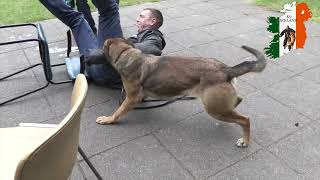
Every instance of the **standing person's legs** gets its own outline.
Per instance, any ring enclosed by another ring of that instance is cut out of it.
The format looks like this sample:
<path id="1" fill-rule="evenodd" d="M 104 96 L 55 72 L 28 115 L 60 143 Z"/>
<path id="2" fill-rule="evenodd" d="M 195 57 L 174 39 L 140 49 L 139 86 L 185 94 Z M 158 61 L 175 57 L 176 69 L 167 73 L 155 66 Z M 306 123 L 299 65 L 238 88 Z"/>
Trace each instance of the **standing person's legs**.
<path id="1" fill-rule="evenodd" d="M 77 8 L 78 11 L 83 13 L 85 19 L 86 19 L 94 33 L 96 34 L 97 33 L 97 29 L 96 29 L 94 20 L 91 13 L 90 8 L 88 4 L 87 0 L 76 0 L 76 4 Z"/>
<path id="2" fill-rule="evenodd" d="M 119 9 L 116 0 L 92 0 L 92 1 L 97 8 L 99 13 L 99 17 L 98 38 L 98 47 L 102 49 L 104 42 L 107 38 L 119 37 L 123 37 L 120 21 Z"/>
<path id="3" fill-rule="evenodd" d="M 39 0 L 49 11 L 65 24 L 71 28 L 74 37 L 78 47 L 81 54 L 86 55 L 90 54 L 89 53 L 89 49 L 96 49 L 97 47 L 97 40 L 88 23 L 84 18 L 82 13 L 76 11 L 67 5 L 64 1 L 65 0 Z"/>
<path id="4" fill-rule="evenodd" d="M 95 52 L 91 49 L 98 49 L 97 40 L 89 25 L 81 13 L 76 11 L 65 4 L 64 0 L 39 0 L 48 10 L 65 24 L 71 28 L 81 54 L 88 58 Z M 99 10 L 100 15 L 99 19 L 99 30 L 100 34 L 99 38 L 100 48 L 102 48 L 105 39 L 112 37 L 122 37 L 122 32 L 120 24 L 120 20 L 118 11 L 118 7 L 114 0 L 96 0 L 97 3 L 95 4 Z M 122 80 L 119 75 L 112 67 L 105 65 L 92 65 L 85 68 L 90 78 L 94 80 L 98 84 L 103 85 L 107 85 L 116 81 Z"/>

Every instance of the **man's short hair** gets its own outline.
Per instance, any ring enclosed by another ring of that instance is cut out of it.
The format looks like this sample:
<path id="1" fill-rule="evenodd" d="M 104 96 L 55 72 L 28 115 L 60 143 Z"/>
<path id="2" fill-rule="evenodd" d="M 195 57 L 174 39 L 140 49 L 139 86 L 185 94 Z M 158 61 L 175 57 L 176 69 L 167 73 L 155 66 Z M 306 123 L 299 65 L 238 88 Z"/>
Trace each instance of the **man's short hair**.
<path id="1" fill-rule="evenodd" d="M 152 15 L 156 20 L 157 21 L 155 25 L 156 25 L 156 28 L 160 28 L 162 26 L 163 22 L 163 17 L 161 11 L 157 9 L 151 8 L 147 8 L 143 10 L 148 10 L 150 11 Z"/>

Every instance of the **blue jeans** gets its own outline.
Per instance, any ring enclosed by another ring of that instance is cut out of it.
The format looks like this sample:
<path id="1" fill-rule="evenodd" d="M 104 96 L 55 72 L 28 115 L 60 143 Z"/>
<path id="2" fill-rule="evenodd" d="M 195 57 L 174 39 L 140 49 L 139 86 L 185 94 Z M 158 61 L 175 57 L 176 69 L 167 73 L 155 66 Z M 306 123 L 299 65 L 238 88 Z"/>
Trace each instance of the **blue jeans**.
<path id="1" fill-rule="evenodd" d="M 97 33 L 97 29 L 96 29 L 94 20 L 92 16 L 90 8 L 88 4 L 87 0 L 76 0 L 76 4 L 77 8 L 78 11 L 83 13 L 84 17 L 89 24 L 94 33 Z"/>
<path id="2" fill-rule="evenodd" d="M 91 0 L 98 10 L 99 16 L 98 34 L 97 37 L 94 34 L 88 23 L 85 19 L 82 13 L 75 10 L 70 7 L 66 4 L 64 0 L 39 0 L 50 12 L 65 24 L 70 27 L 78 47 L 81 54 L 85 56 L 89 56 L 91 49 L 103 48 L 104 41 L 109 38 L 119 37 L 123 37 L 122 31 L 120 23 L 120 18 L 118 10 L 118 6 L 115 0 Z M 102 84 L 110 79 L 110 74 L 105 73 L 110 67 L 103 65 L 92 65 L 86 68 L 89 77 L 100 84 Z"/>

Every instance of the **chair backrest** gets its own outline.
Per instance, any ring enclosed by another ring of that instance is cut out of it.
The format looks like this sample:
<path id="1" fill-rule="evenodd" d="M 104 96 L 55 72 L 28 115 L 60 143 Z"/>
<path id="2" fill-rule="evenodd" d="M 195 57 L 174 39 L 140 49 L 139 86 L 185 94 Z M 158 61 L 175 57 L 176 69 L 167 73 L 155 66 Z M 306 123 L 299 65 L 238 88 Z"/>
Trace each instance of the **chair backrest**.
<path id="1" fill-rule="evenodd" d="M 54 128 L 52 132 L 48 137 L 48 139 L 44 142 L 23 160 L 19 164 L 15 176 L 15 180 L 64 180 L 68 179 L 72 171 L 74 164 L 76 160 L 79 141 L 80 119 L 81 113 L 84 106 L 85 100 L 87 93 L 88 85 L 85 77 L 83 74 L 79 74 L 76 79 L 72 93 L 71 102 L 71 110 L 58 126 Z"/>

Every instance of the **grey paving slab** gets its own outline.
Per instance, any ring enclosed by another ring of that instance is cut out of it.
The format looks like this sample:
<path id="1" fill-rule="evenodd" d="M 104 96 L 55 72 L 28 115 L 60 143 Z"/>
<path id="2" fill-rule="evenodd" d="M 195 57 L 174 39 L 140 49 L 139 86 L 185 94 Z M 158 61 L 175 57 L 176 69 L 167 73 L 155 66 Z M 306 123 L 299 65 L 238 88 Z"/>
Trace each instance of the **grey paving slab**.
<path id="1" fill-rule="evenodd" d="M 192 14 L 194 15 L 186 16 L 178 18 L 177 19 L 184 22 L 190 26 L 193 27 L 198 27 L 196 28 L 203 26 L 213 24 L 219 22 L 219 19 L 213 18 L 207 15 L 199 14 Z"/>
<path id="2" fill-rule="evenodd" d="M 267 151 L 261 150 L 245 159 L 228 168 L 224 170 L 220 173 L 215 176 L 208 179 L 209 180 L 233 179 L 242 180 L 247 180 L 268 179 L 275 179 L 288 180 L 299 179 L 298 174 L 289 168 L 284 164 L 276 157 Z"/>
<path id="3" fill-rule="evenodd" d="M 188 25 L 187 26 L 187 22 L 184 22 L 178 19 L 172 19 L 165 21 L 165 22 L 161 28 L 160 29 L 161 32 L 165 34 L 169 34 L 169 33 L 181 31 L 186 29 L 190 29 L 192 27 Z"/>
<path id="4" fill-rule="evenodd" d="M 198 57 L 200 56 L 196 53 L 192 51 L 190 50 L 192 49 L 186 48 L 183 49 L 178 51 L 172 52 L 168 51 L 170 52 L 168 53 L 165 52 L 164 55 L 173 56 L 181 56 L 194 57 Z M 165 50 L 166 51 L 166 47 Z"/>
<path id="5" fill-rule="evenodd" d="M 69 83 L 70 84 L 65 84 L 51 85 L 42 91 L 44 91 L 45 98 L 46 97 L 48 101 L 48 102 L 50 105 L 52 110 L 58 115 L 62 115 L 68 113 L 70 108 L 70 101 L 72 89 L 73 84 Z"/>
<path id="6" fill-rule="evenodd" d="M 253 16 L 245 16 L 240 18 L 227 21 L 228 22 L 233 24 L 237 26 L 243 30 L 244 32 L 247 31 L 252 31 L 261 29 L 265 29 L 268 25 L 267 22 Z M 245 24 L 245 26 L 242 25 Z"/>
<path id="7" fill-rule="evenodd" d="M 320 36 L 312 36 L 311 38 L 311 36 L 307 38 L 305 44 L 305 46 L 304 46 L 306 50 L 310 52 L 319 57 L 320 55 L 319 48 L 320 50 Z"/>
<path id="8" fill-rule="evenodd" d="M 0 37 L 1 41 L 0 42 L 2 43 L 12 41 L 16 41 L 17 39 L 14 34 L 12 28 L 7 28 L 5 29 L 0 29 Z M 15 50 L 19 49 L 21 47 L 17 44 L 12 44 L 10 45 L 0 46 L 0 53 L 2 53 Z"/>
<path id="9" fill-rule="evenodd" d="M 256 88 L 240 78 L 236 78 L 236 89 L 239 94 L 239 96 L 244 97 L 242 96 L 247 96 L 247 95 L 256 91 L 257 91 L 257 88 Z"/>
<path id="10" fill-rule="evenodd" d="M 184 17 L 196 14 L 198 14 L 197 11 L 190 9 L 186 7 L 176 6 L 176 7 L 165 9 L 161 11 L 163 14 L 167 14 L 169 17 L 174 18 Z"/>
<path id="11" fill-rule="evenodd" d="M 70 79 L 67 72 L 65 64 L 60 66 L 53 67 L 51 68 L 52 72 L 52 80 L 53 82 L 57 82 L 66 81 Z M 32 69 L 33 73 L 34 71 L 35 76 L 39 83 L 43 85 L 47 83 L 46 76 L 45 78 L 44 70 L 43 66 L 38 66 Z"/>
<path id="12" fill-rule="evenodd" d="M 172 110 L 174 113 L 179 114 L 183 117 L 185 117 L 182 119 L 184 119 L 202 112 L 204 111 L 203 105 L 200 99 L 195 99 L 191 100 L 178 100 L 173 103 L 168 105 L 168 108 Z"/>
<path id="13" fill-rule="evenodd" d="M 207 1 L 205 0 L 167 0 L 168 4 L 169 4 L 173 7 L 187 7 L 191 5 Z"/>
<path id="14" fill-rule="evenodd" d="M 58 115 L 66 114 L 68 112 L 70 105 L 69 98 L 70 100 L 73 84 L 74 83 L 67 83 L 69 84 L 65 84 L 51 85 L 47 88 L 44 91 L 44 93 L 47 98 L 49 103 L 52 107 L 52 108 L 57 114 Z M 97 87 L 93 84 L 90 84 L 89 87 L 85 107 L 89 107 L 93 105 L 102 103 L 107 101 L 111 99 L 118 99 L 120 95 L 120 92 L 118 91 L 107 88 L 101 87 Z"/>
<path id="15" fill-rule="evenodd" d="M 209 1 L 209 2 L 219 5 L 223 7 L 231 7 L 241 5 L 245 3 L 243 1 L 233 0 L 223 1 L 215 0 L 211 0 L 213 1 Z"/>
<path id="16" fill-rule="evenodd" d="M 9 74 L 9 73 L 17 71 L 15 70 L 20 70 L 30 65 L 23 51 L 21 50 L 14 50 L 16 51 L 12 51 L 0 54 L 0 57 L 2 64 L 0 68 L 0 72 L 3 73 Z"/>
<path id="17" fill-rule="evenodd" d="M 66 35 L 67 27 L 62 22 L 57 19 L 51 19 L 53 20 L 48 20 L 39 22 L 35 22 L 35 24 L 40 22 L 42 26 L 48 42 L 50 43 L 66 39 Z M 13 29 L 13 31 L 18 40 L 21 40 L 33 38 L 37 38 L 37 32 L 35 27 L 31 26 L 21 26 L 23 27 L 18 27 Z M 22 43 L 18 44 L 23 48 L 36 46 L 39 44 L 36 42 L 27 42 L 26 43 Z"/>
<path id="18" fill-rule="evenodd" d="M 64 58 L 68 57 L 67 56 L 67 40 L 63 40 L 61 41 L 50 43 L 48 44 L 49 48 L 50 61 L 52 65 L 53 64 L 64 63 Z M 41 62 L 39 51 L 39 47 L 37 46 L 33 47 L 25 48 L 24 51 L 26 55 L 26 56 L 30 62 L 31 63 L 37 63 Z M 71 57 L 79 54 L 78 49 L 75 43 L 72 43 L 71 51 L 70 55 Z"/>
<path id="19" fill-rule="evenodd" d="M 285 68 L 293 72 L 294 73 L 298 73 L 303 72 L 308 69 L 318 66 L 320 63 L 319 56 L 317 56 L 307 51 L 307 49 L 296 49 L 291 52 L 273 61 L 275 64 L 279 64 L 280 66 Z"/>
<path id="20" fill-rule="evenodd" d="M 313 169 L 314 167 L 319 166 L 320 160 L 320 155 L 319 136 L 320 130 L 319 132 L 320 125 L 316 122 L 310 124 L 310 126 L 307 126 L 300 131 L 290 136 L 271 146 L 269 150 L 282 161 L 284 161 L 289 167 L 293 169 L 299 173 L 306 173 Z"/>
<path id="21" fill-rule="evenodd" d="M 252 54 L 250 54 L 241 48 L 235 46 L 229 43 L 219 40 L 221 41 L 217 41 L 197 46 L 191 48 L 192 51 L 198 54 L 203 57 L 212 58 L 214 58 L 228 65 L 232 66 L 240 63 L 243 62 L 245 57 L 248 57 Z"/>
<path id="22" fill-rule="evenodd" d="M 132 26 L 132 21 L 135 23 L 140 14 L 143 9 L 148 8 L 154 8 L 158 9 L 162 11 L 165 9 L 169 8 L 171 7 L 160 5 L 162 4 L 156 3 L 143 3 L 145 4 L 136 5 L 132 7 L 133 6 L 125 7 L 121 10 L 120 8 L 120 16 L 121 24 L 125 26 L 121 26 L 124 27 L 128 26 L 125 21 L 128 21 L 125 19 L 124 23 L 123 20 L 122 22 L 123 18 L 128 17 L 129 25 L 131 24 Z M 163 13 L 163 18 L 165 22 L 170 19 L 172 18 L 168 16 L 168 14 Z"/>
<path id="23" fill-rule="evenodd" d="M 31 26 L 23 26 L 21 27 L 17 27 L 13 28 L 13 32 L 17 40 L 23 40 L 28 39 L 37 38 L 37 32 L 35 27 Z M 29 42 L 19 43 L 18 45 L 22 48 L 36 46 L 38 43 L 36 41 L 33 41 Z"/>
<path id="24" fill-rule="evenodd" d="M 178 43 L 170 38 L 166 38 L 166 45 L 164 49 L 163 50 L 163 54 L 168 54 L 174 52 L 180 51 L 184 49 L 184 47 L 179 43 Z"/>
<path id="25" fill-rule="evenodd" d="M 32 71 L 29 70 L 8 78 L 4 80 L 1 81 L 0 92 L 1 92 L 0 97 L 1 98 L 3 98 L 12 95 L 20 95 L 28 91 L 34 90 L 40 87 L 40 85 L 35 77 L 35 76 Z M 0 73 L 0 77 L 3 77 L 9 74 L 5 73 Z M 14 72 L 13 70 L 12 74 Z"/>
<path id="26" fill-rule="evenodd" d="M 217 39 L 217 37 L 210 35 L 205 32 L 200 30 L 201 29 L 189 29 L 191 30 L 186 30 L 168 34 L 168 37 L 176 42 L 177 42 L 185 47 L 189 47 L 207 43 L 211 42 Z"/>
<path id="27" fill-rule="evenodd" d="M 248 73 L 242 76 L 241 77 L 242 80 L 244 80 L 254 86 L 261 89 L 269 86 L 282 80 L 290 77 L 296 73 L 294 73 L 292 72 L 283 68 L 282 67 L 271 62 L 271 60 L 266 60 L 269 62 L 268 63 L 263 73 Z M 251 61 L 256 59 L 251 57 L 251 59 L 244 59 L 243 61 L 247 60 Z"/>
<path id="28" fill-rule="evenodd" d="M 166 127 L 173 125 L 182 120 L 183 116 L 180 114 L 170 110 L 170 107 L 166 106 L 159 108 L 142 111 L 137 110 L 129 112 L 125 117 L 123 117 L 119 123 L 112 125 L 100 125 L 95 122 L 96 118 L 103 115 L 107 116 L 112 114 L 118 106 L 119 104 L 117 99 L 113 99 L 107 102 L 102 103 L 87 109 L 84 112 L 81 121 L 81 145 L 86 152 L 90 155 L 96 154 L 111 148 L 127 142 L 138 137 L 143 136 L 153 131 Z"/>
<path id="29" fill-rule="evenodd" d="M 136 34 L 137 34 L 137 27 L 136 26 L 132 26 L 130 27 L 124 28 L 122 29 L 123 33 L 123 36 L 126 38 L 130 37 Z"/>
<path id="30" fill-rule="evenodd" d="M 295 109 L 299 112 L 313 119 L 318 119 L 320 116 L 319 114 L 320 106 L 319 104 L 320 100 L 318 95 L 320 91 L 320 85 L 300 76 L 297 76 L 292 78 L 282 81 L 264 90 L 268 93 L 268 94 L 283 103 Z"/>
<path id="31" fill-rule="evenodd" d="M 67 26 L 61 22 L 61 21 L 57 19 L 52 19 L 54 20 L 47 20 L 39 22 L 42 26 L 45 34 L 47 38 L 48 43 L 57 42 L 57 41 L 66 40 L 67 38 L 67 34 L 65 33 L 69 30 L 68 26 Z"/>
<path id="32" fill-rule="evenodd" d="M 130 179 L 138 179 L 142 180 L 144 179 L 148 180 L 152 179 L 157 180 L 175 179 L 186 180 L 192 179 L 185 169 L 179 167 L 178 163 L 171 156 L 161 144 L 151 135 L 149 135 L 132 141 L 91 158 L 94 164 L 98 169 L 104 179 L 115 179 L 119 180 L 121 179 L 125 180 Z M 87 179 L 93 179 L 95 178 L 91 172 L 86 168 L 85 171 Z M 85 166 L 82 162 L 80 166 Z"/>
<path id="33" fill-rule="evenodd" d="M 311 120 L 303 116 L 294 110 L 261 93 L 260 90 L 256 92 L 252 93 L 245 97 L 242 102 L 238 107 L 238 112 L 250 118 L 251 126 L 252 139 L 256 142 L 263 146 L 267 146 L 292 133 L 296 131 L 301 127 L 304 127 Z M 297 128 L 295 125 L 297 122 L 299 125 Z"/>
<path id="34" fill-rule="evenodd" d="M 264 13 L 253 14 L 251 14 L 255 16 L 254 17 L 258 18 L 264 21 L 267 21 L 268 17 L 279 17 L 284 14 L 278 11 L 275 11 L 269 10 Z"/>
<path id="35" fill-rule="evenodd" d="M 48 103 L 41 92 L 39 92 L 22 98 L 7 104 L 0 106 L 0 116 L 1 118 L 0 123 L 0 127 L 4 127 L 15 126 L 22 122 L 32 122 L 36 123 L 44 121 L 50 119 L 55 118 L 55 114 L 52 110 Z M 5 99 L 1 98 L 0 100 L 2 103 Z"/>
<path id="36" fill-rule="evenodd" d="M 315 82 L 320 84 L 320 66 L 316 66 L 315 68 L 310 69 L 306 71 L 301 74 L 300 75 L 304 77 L 304 78 Z"/>
<path id="37" fill-rule="evenodd" d="M 315 166 L 311 168 L 308 172 L 299 176 L 301 178 L 299 179 L 310 180 L 319 179 L 320 177 L 320 173 L 319 168 L 320 170 L 320 165 L 315 165 Z"/>
<path id="38" fill-rule="evenodd" d="M 193 10 L 195 10 L 200 14 L 209 14 L 213 11 L 216 11 L 214 10 L 225 8 L 221 6 L 220 6 L 215 3 L 210 3 L 210 1 L 206 1 L 202 2 L 198 1 L 197 2 L 192 4 L 193 5 L 187 6 L 187 7 Z"/>
<path id="39" fill-rule="evenodd" d="M 268 11 L 264 8 L 254 5 L 256 4 L 250 3 L 245 3 L 244 1 L 244 3 L 232 6 L 230 6 L 230 8 L 236 11 L 242 12 L 243 14 L 247 15 L 251 15 L 256 16 L 258 14 L 267 14 L 270 12 Z"/>
<path id="40" fill-rule="evenodd" d="M 134 16 L 124 15 L 120 17 L 121 27 L 124 28 L 129 27 L 136 26 L 136 20 L 139 14 L 138 14 Z"/>
<path id="41" fill-rule="evenodd" d="M 233 9 L 227 8 L 222 8 L 224 9 L 219 9 L 212 11 L 208 11 L 203 14 L 205 14 L 215 19 L 217 23 L 235 19 L 239 19 L 245 17 L 246 17 L 242 12 L 231 10 Z"/>
<path id="42" fill-rule="evenodd" d="M 86 180 L 86 178 L 85 178 L 83 170 L 81 168 L 79 163 L 77 163 L 75 164 L 70 177 L 70 180 Z"/>
<path id="43" fill-rule="evenodd" d="M 235 37 L 231 37 L 234 36 L 241 33 L 243 31 L 239 31 L 239 29 L 237 26 L 230 23 L 224 22 L 220 22 L 215 24 L 202 27 L 200 29 L 205 31 L 206 32 L 215 36 L 218 37 L 219 40 L 224 39 L 230 37 L 234 38 Z"/>
<path id="44" fill-rule="evenodd" d="M 236 46 L 240 47 L 243 45 L 245 45 L 253 47 L 263 52 L 265 47 L 269 46 L 269 41 L 270 43 L 273 37 L 272 35 L 267 33 L 265 30 L 261 30 L 249 32 L 242 33 L 244 31 L 240 29 L 237 31 L 241 33 L 235 34 L 235 35 L 226 39 L 224 40 Z"/>
<path id="45" fill-rule="evenodd" d="M 254 141 L 248 148 L 238 148 L 235 146 L 235 142 L 241 135 L 241 127 L 232 124 L 228 124 L 217 121 L 210 117 L 205 113 L 201 113 L 181 122 L 177 125 L 164 129 L 160 129 L 156 135 L 168 150 L 198 179 L 204 179 L 214 174 L 236 162 L 256 151 L 260 148 Z"/>

